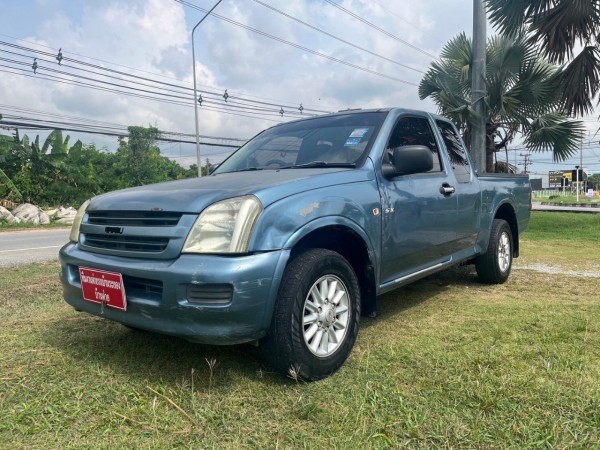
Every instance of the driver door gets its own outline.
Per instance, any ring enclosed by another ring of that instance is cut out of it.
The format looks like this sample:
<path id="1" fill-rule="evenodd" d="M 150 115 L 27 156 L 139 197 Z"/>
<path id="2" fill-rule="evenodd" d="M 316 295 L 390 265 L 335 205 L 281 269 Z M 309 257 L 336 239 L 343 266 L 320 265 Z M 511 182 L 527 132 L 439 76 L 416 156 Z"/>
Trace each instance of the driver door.
<path id="1" fill-rule="evenodd" d="M 443 167 L 439 148 L 429 120 L 425 117 L 403 116 L 398 121 L 388 143 L 384 158 L 389 158 L 391 149 L 406 145 L 424 145 L 430 148 L 434 163 L 432 168 L 429 172 L 407 175 L 400 175 L 390 179 L 382 178 L 380 193 L 382 201 L 382 261 L 380 279 L 382 285 L 394 281 L 448 260 L 452 252 L 452 243 L 456 237 L 455 229 L 457 210 L 457 200 L 455 195 L 442 193 L 444 186 L 449 186 L 451 182 Z"/>

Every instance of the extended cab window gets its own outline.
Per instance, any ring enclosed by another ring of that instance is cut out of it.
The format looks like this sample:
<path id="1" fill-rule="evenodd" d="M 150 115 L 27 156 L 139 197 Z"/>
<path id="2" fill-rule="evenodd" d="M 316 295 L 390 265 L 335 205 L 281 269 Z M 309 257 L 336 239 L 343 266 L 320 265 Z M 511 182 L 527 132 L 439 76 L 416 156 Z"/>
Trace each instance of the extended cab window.
<path id="1" fill-rule="evenodd" d="M 458 182 L 469 182 L 471 178 L 471 173 L 466 151 L 462 144 L 461 140 L 457 134 L 453 126 L 448 122 L 437 120 L 436 123 L 441 134 L 449 156 L 455 176 Z"/>
<path id="2" fill-rule="evenodd" d="M 398 147 L 410 145 L 422 145 L 428 147 L 432 153 L 433 166 L 429 173 L 434 172 L 440 172 L 442 168 L 438 147 L 433 133 L 428 120 L 421 117 L 401 117 L 397 123 L 389 139 L 384 156 L 383 163 L 390 163 L 393 153 L 393 149 Z"/>

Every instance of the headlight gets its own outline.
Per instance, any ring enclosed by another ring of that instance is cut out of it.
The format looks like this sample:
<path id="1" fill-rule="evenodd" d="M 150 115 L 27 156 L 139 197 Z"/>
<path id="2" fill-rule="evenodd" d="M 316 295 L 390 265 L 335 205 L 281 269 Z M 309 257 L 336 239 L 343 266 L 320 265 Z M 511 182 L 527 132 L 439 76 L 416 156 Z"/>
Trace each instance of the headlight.
<path id="1" fill-rule="evenodd" d="M 78 210 L 73 222 L 71 230 L 69 239 L 74 242 L 78 242 L 79 238 L 80 230 L 80 226 L 87 208 L 91 200 L 88 200 L 82 204 Z"/>
<path id="2" fill-rule="evenodd" d="M 257 219 L 263 209 L 259 200 L 253 196 L 243 196 L 218 202 L 208 207 L 200 214 L 187 238 L 182 251 L 189 253 L 243 253 L 247 251 L 251 234 Z"/>

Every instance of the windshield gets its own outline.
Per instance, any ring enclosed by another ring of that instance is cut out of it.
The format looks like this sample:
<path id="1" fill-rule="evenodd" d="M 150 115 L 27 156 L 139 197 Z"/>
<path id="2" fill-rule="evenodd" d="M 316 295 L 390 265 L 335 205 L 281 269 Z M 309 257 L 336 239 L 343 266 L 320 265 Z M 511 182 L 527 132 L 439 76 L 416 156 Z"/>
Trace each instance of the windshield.
<path id="1" fill-rule="evenodd" d="M 314 167 L 355 167 L 368 152 L 378 130 L 388 112 L 365 112 L 314 118 L 281 125 L 269 129 L 258 135 L 233 154 L 216 169 L 215 174 L 229 172 L 270 169 L 284 169 Z"/>

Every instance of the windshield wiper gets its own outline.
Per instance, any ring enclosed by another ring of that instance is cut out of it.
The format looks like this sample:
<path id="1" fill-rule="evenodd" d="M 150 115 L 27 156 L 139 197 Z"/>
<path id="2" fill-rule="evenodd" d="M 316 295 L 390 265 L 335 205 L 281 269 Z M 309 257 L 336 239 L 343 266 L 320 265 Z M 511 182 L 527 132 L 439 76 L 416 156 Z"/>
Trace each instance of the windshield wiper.
<path id="1" fill-rule="evenodd" d="M 294 168 L 334 168 L 338 167 L 351 168 L 357 167 L 355 163 L 334 162 L 318 161 L 311 161 L 311 162 L 295 165 L 291 167 Z"/>
<path id="2" fill-rule="evenodd" d="M 263 168 L 255 167 L 247 167 L 249 168 L 245 168 L 233 171 L 234 172 L 254 171 L 263 170 Z"/>

